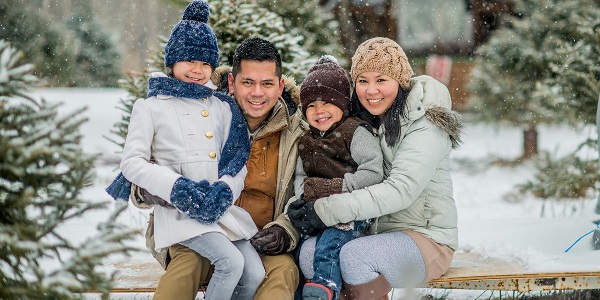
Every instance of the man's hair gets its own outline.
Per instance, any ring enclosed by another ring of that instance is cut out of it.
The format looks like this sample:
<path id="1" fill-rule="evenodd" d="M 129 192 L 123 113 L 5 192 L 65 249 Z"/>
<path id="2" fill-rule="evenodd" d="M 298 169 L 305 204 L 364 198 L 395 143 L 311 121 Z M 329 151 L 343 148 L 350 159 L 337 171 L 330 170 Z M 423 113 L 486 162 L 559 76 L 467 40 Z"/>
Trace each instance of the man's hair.
<path id="1" fill-rule="evenodd" d="M 238 45 L 234 53 L 233 58 L 232 75 L 233 73 L 234 79 L 240 71 L 241 73 L 241 62 L 244 60 L 252 60 L 261 62 L 266 61 L 271 61 L 276 63 L 276 74 L 280 80 L 282 76 L 282 70 L 281 57 L 276 47 L 270 42 L 261 38 L 253 37 L 243 41 L 242 43 Z"/>

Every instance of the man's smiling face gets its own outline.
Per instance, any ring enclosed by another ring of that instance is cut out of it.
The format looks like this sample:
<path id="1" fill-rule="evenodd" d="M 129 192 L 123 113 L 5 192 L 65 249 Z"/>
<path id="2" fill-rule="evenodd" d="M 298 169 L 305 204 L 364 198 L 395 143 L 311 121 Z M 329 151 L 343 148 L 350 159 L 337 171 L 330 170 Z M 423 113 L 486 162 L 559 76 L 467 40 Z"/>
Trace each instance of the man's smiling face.
<path id="1" fill-rule="evenodd" d="M 229 84 L 229 90 L 233 95 L 244 115 L 251 129 L 256 129 L 266 118 L 282 94 L 284 88 L 283 79 L 278 78 L 276 71 L 276 62 L 269 61 L 242 60 L 240 64 L 240 71 L 235 77 L 230 73 L 228 78 Z"/>

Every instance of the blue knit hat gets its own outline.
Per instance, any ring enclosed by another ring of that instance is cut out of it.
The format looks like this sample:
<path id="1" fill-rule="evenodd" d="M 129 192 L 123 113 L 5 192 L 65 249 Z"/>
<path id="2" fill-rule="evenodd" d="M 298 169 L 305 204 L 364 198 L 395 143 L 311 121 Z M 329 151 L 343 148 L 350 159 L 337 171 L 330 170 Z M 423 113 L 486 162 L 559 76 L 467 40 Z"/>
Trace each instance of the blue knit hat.
<path id="1" fill-rule="evenodd" d="M 194 60 L 206 62 L 210 64 L 214 70 L 217 66 L 219 55 L 217 40 L 215 35 L 207 22 L 210 13 L 208 3 L 204 1 L 191 1 L 184 11 L 182 19 L 173 29 L 170 37 L 165 47 L 165 66 L 168 67 L 180 61 L 190 61 Z"/>

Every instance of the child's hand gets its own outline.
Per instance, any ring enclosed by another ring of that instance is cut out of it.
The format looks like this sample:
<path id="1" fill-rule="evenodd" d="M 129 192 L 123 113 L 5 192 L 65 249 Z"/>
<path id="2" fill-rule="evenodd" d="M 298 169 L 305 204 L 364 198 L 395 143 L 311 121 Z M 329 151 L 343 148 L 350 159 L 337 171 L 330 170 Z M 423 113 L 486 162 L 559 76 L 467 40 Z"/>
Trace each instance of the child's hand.
<path id="1" fill-rule="evenodd" d="M 188 178 L 184 177 L 180 177 L 175 183 L 171 192 L 171 202 L 176 209 L 203 224 L 211 224 L 216 222 L 227 210 L 233 203 L 233 195 L 231 190 L 225 182 L 219 181 L 210 184 L 205 179 L 199 182 L 195 182 Z"/>
<path id="2" fill-rule="evenodd" d="M 313 202 L 321 198 L 327 197 L 334 194 L 342 193 L 343 179 L 341 178 L 336 178 L 328 179 L 316 177 L 309 177 L 304 180 L 304 201 L 309 202 Z"/>
<path id="3" fill-rule="evenodd" d="M 128 201 L 130 193 L 131 187 L 131 183 L 124 177 L 122 173 L 119 173 L 112 183 L 105 189 L 108 194 L 115 200 L 120 199 L 124 199 L 122 200 Z"/>
<path id="4" fill-rule="evenodd" d="M 327 227 L 322 221 L 314 209 L 314 202 L 306 202 L 302 200 L 297 200 L 289 205 L 287 212 L 288 217 L 293 225 L 295 227 L 299 230 L 301 234 L 312 236 L 317 234 L 327 228 Z"/>

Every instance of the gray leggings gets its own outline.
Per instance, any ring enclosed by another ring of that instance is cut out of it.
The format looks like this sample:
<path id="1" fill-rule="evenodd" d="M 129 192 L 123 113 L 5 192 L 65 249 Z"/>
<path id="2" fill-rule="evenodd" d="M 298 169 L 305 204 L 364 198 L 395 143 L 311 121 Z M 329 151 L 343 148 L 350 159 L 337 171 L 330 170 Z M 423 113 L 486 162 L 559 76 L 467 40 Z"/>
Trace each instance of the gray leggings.
<path id="1" fill-rule="evenodd" d="M 242 240 L 231 242 L 225 235 L 215 232 L 209 232 L 182 242 L 181 244 L 193 250 L 202 256 L 210 260 L 211 264 L 214 265 L 214 272 L 206 290 L 205 299 L 253 299 L 255 294 L 256 290 L 264 278 L 265 272 L 260 257 L 248 240 Z"/>
<path id="2" fill-rule="evenodd" d="M 340 255 L 340 265 L 343 281 L 348 284 L 355 285 L 370 282 L 381 274 L 388 280 L 393 287 L 398 288 L 414 287 L 422 283 L 425 278 L 425 263 L 417 245 L 409 236 L 402 232 L 391 232 L 361 237 L 350 241 L 341 248 Z M 299 262 L 300 267 L 305 277 L 310 279 L 314 276 L 313 263 L 316 238 L 313 237 L 304 242 L 300 251 Z"/>

